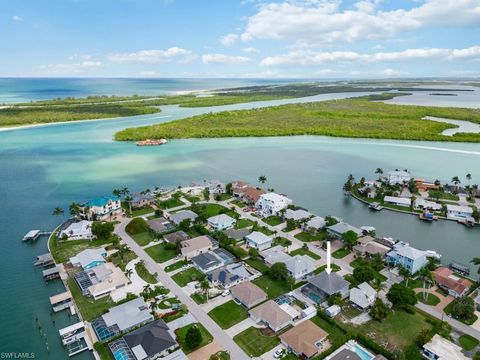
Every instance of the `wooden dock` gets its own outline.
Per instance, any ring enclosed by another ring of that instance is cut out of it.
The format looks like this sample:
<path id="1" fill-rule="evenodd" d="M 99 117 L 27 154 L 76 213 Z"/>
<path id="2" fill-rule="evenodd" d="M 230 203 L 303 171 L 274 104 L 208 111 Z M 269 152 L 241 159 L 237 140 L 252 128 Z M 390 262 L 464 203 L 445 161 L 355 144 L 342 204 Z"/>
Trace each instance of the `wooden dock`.
<path id="1" fill-rule="evenodd" d="M 27 234 L 23 236 L 22 240 L 25 241 L 32 241 L 37 239 L 41 236 L 47 235 L 51 235 L 52 233 L 52 232 L 37 230 L 30 230 Z"/>

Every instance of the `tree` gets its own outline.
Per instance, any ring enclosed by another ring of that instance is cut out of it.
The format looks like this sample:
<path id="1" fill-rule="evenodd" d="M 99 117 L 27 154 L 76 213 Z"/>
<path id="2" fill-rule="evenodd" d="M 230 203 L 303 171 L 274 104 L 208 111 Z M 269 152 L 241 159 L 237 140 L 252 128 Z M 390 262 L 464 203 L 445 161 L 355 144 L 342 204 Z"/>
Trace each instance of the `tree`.
<path id="1" fill-rule="evenodd" d="M 227 183 L 225 188 L 225 192 L 230 195 L 234 194 L 233 193 L 232 188 L 233 187 L 232 183 Z"/>
<path id="2" fill-rule="evenodd" d="M 468 320 L 472 319 L 475 315 L 475 307 L 473 299 L 468 296 L 464 296 L 466 297 L 458 298 L 452 301 L 452 309 L 451 313 L 454 318 L 464 320 Z"/>
<path id="3" fill-rule="evenodd" d="M 427 328 L 423 329 L 418 333 L 418 334 L 415 340 L 417 346 L 422 347 L 422 346 L 430 341 L 433 335 L 431 330 Z"/>
<path id="4" fill-rule="evenodd" d="M 296 282 L 294 277 L 292 276 L 288 276 L 286 280 L 287 285 L 289 286 L 291 290 L 293 290 L 293 286 L 294 288 Z"/>
<path id="5" fill-rule="evenodd" d="M 125 197 L 125 201 L 126 201 L 129 207 L 129 212 L 131 215 L 132 211 L 132 208 L 131 203 L 133 199 L 128 193 Z"/>
<path id="6" fill-rule="evenodd" d="M 469 172 L 466 176 L 466 178 L 468 182 L 469 185 L 467 186 L 470 188 L 472 177 L 472 176 Z"/>
<path id="7" fill-rule="evenodd" d="M 427 285 L 433 282 L 433 277 L 431 271 L 426 267 L 424 267 L 420 270 L 419 275 L 422 280 L 423 278 L 423 297 L 424 301 L 427 301 L 428 299 Z"/>
<path id="8" fill-rule="evenodd" d="M 57 207 L 53 210 L 52 214 L 56 216 L 63 216 L 64 214 L 64 210 L 62 208 L 58 207 Z"/>
<path id="9" fill-rule="evenodd" d="M 200 282 L 200 286 L 202 290 L 203 291 L 207 301 L 208 303 L 208 299 L 209 293 L 210 285 L 209 281 L 205 278 Z"/>
<path id="10" fill-rule="evenodd" d="M 328 214 L 325 218 L 326 226 L 332 226 L 338 223 L 338 221 L 336 219 L 329 215 Z"/>
<path id="11" fill-rule="evenodd" d="M 413 305 L 417 304 L 417 299 L 415 293 L 412 289 L 407 288 L 404 284 L 394 284 L 392 286 L 387 294 L 387 299 L 393 304 L 398 306 Z"/>
<path id="12" fill-rule="evenodd" d="M 199 346 L 202 341 L 202 335 L 200 330 L 197 325 L 192 325 L 187 331 L 185 338 L 185 343 L 187 348 L 190 349 L 194 349 Z"/>
<path id="13" fill-rule="evenodd" d="M 277 280 L 285 280 L 288 278 L 289 274 L 288 270 L 285 264 L 286 263 L 282 263 L 278 262 L 278 263 L 273 264 L 270 268 L 268 272 L 269 276 Z"/>
<path id="14" fill-rule="evenodd" d="M 250 258 L 255 259 L 259 258 L 258 257 L 259 252 L 258 251 L 256 248 L 251 247 L 251 249 L 250 247 L 248 253 L 250 257 Z"/>
<path id="15" fill-rule="evenodd" d="M 119 198 L 121 197 L 123 192 L 122 193 L 122 189 L 113 189 L 112 193 L 115 197 Z"/>
<path id="16" fill-rule="evenodd" d="M 263 184 L 267 181 L 267 177 L 265 175 L 261 175 L 260 177 L 259 175 L 258 181 Z"/>
<path id="17" fill-rule="evenodd" d="M 132 269 L 127 269 L 125 273 L 128 279 L 130 279 L 130 278 L 133 273 Z"/>
<path id="18" fill-rule="evenodd" d="M 388 307 L 381 299 L 377 298 L 374 303 L 369 313 L 372 318 L 378 321 L 382 321 L 388 316 L 391 311 Z"/>
<path id="19" fill-rule="evenodd" d="M 480 257 L 476 257 L 474 258 L 469 262 L 475 265 L 476 266 L 478 266 L 477 273 L 478 274 L 480 275 Z"/>
<path id="20" fill-rule="evenodd" d="M 364 266 L 359 266 L 353 269 L 353 276 L 359 283 L 368 282 L 372 281 L 375 277 L 375 270 L 369 266 L 362 265 Z"/>
<path id="21" fill-rule="evenodd" d="M 461 182 L 458 176 L 454 176 L 451 181 L 452 181 L 452 184 L 453 182 L 458 189 L 458 184 L 461 183 Z"/>
<path id="22" fill-rule="evenodd" d="M 399 274 L 403 277 L 406 282 L 406 286 L 408 287 L 408 282 L 412 275 L 410 271 L 405 267 L 401 265 L 398 265 Z"/>
<path id="23" fill-rule="evenodd" d="M 93 222 L 92 227 L 92 234 L 98 239 L 109 239 L 112 235 L 114 228 L 114 227 L 113 223 L 107 222 L 103 221 L 105 222 Z"/>
<path id="24" fill-rule="evenodd" d="M 350 230 L 346 232 L 342 235 L 343 242 L 344 241 L 349 249 L 353 248 L 356 244 L 358 237 L 357 233 L 351 230 Z"/>
<path id="25" fill-rule="evenodd" d="M 80 212 L 80 204 L 73 202 L 69 205 L 69 209 L 70 215 L 71 215 L 75 217 L 79 217 L 78 216 Z"/>
<path id="26" fill-rule="evenodd" d="M 206 201 L 207 199 L 207 201 L 210 200 L 210 191 L 208 187 L 206 187 L 203 191 L 203 195 Z"/>
<path id="27" fill-rule="evenodd" d="M 180 230 L 187 231 L 191 226 L 191 219 L 186 218 L 188 219 L 183 219 L 179 224 L 178 226 Z"/>
<path id="28" fill-rule="evenodd" d="M 374 171 L 376 172 L 374 173 L 379 175 L 379 179 L 380 181 L 383 174 L 383 170 L 380 168 L 378 168 Z"/>

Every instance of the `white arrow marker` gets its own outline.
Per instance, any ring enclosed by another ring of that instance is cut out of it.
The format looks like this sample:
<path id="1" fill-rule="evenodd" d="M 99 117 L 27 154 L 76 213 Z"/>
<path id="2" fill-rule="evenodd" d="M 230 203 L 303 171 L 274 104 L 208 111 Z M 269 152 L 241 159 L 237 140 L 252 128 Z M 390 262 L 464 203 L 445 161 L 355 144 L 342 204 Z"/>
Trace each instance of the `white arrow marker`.
<path id="1" fill-rule="evenodd" d="M 331 267 L 331 250 L 330 241 L 327 241 L 327 265 L 326 270 L 327 274 L 330 274 L 332 270 Z"/>

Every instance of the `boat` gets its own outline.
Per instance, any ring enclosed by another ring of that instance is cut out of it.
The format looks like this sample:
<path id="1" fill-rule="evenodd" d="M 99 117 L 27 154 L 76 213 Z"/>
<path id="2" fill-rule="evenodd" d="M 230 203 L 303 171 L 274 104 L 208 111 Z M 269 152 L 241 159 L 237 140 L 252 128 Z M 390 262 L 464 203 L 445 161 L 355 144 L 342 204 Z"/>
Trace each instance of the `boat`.
<path id="1" fill-rule="evenodd" d="M 476 220 L 470 217 L 468 218 L 467 218 L 460 220 L 456 221 L 459 223 L 469 227 L 472 227 L 476 225 Z"/>
<path id="2" fill-rule="evenodd" d="M 369 205 L 369 209 L 377 211 L 379 211 L 383 209 L 383 205 L 382 207 L 378 202 L 374 202 Z"/>
<path id="3" fill-rule="evenodd" d="M 430 258 L 432 258 L 436 260 L 440 260 L 442 256 L 442 255 L 437 252 L 433 250 L 426 250 L 425 253 L 426 256 Z"/>
<path id="4" fill-rule="evenodd" d="M 469 276 L 470 274 L 470 268 L 466 265 L 459 263 L 455 262 L 451 262 L 448 267 L 453 271 L 460 274 L 461 275 L 465 276 Z"/>
<path id="5" fill-rule="evenodd" d="M 141 141 L 136 142 L 136 145 L 139 146 L 157 146 L 165 144 L 169 142 L 165 139 L 164 138 L 160 139 L 148 139 Z"/>
<path id="6" fill-rule="evenodd" d="M 419 219 L 425 221 L 430 222 L 438 220 L 438 216 L 434 215 L 434 213 L 427 211 L 425 211 L 420 214 L 419 215 Z"/>

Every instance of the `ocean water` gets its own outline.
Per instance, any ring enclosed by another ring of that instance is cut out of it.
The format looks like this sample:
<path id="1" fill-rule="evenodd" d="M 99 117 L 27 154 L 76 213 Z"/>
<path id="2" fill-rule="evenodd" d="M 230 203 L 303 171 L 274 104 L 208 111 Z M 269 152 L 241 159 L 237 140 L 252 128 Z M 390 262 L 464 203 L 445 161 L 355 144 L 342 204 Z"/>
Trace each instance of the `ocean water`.
<path id="1" fill-rule="evenodd" d="M 452 222 L 440 221 L 433 224 L 424 223 L 412 216 L 385 211 L 373 213 L 357 201 L 343 196 L 341 187 L 350 172 L 357 177 L 374 177 L 374 169 L 408 168 L 415 176 L 446 181 L 457 175 L 463 180 L 468 172 L 472 174 L 474 183 L 480 181 L 480 144 L 349 139 L 306 136 L 278 138 L 195 139 L 171 141 L 168 145 L 159 147 L 137 147 L 131 143 L 117 143 L 112 140 L 114 132 L 123 128 L 172 120 L 206 112 L 282 104 L 288 102 L 314 100 L 310 99 L 285 100 L 197 109 L 165 106 L 161 113 L 127 118 L 53 125 L 4 132 L 0 132 L 0 200 L 3 210 L 0 217 L 2 266 L 0 274 L 0 352 L 34 352 L 37 359 L 67 359 L 58 337 L 58 329 L 74 321 L 66 313 L 51 315 L 48 297 L 63 290 L 59 281 L 44 285 L 40 269 L 32 268 L 33 257 L 46 252 L 46 237 L 27 245 L 20 239 L 29 229 L 51 230 L 62 220 L 51 215 L 52 209 L 58 206 L 67 208 L 69 203 L 111 193 L 113 188 L 127 186 L 133 191 L 160 186 L 175 186 L 205 179 L 233 180 L 243 179 L 256 184 L 259 174 L 268 176 L 266 186 L 288 194 L 297 203 L 322 216 L 330 214 L 339 216 L 356 226 L 369 225 L 376 227 L 379 235 L 391 236 L 423 249 L 434 249 L 443 254 L 442 262 L 454 260 L 466 263 L 477 254 L 480 228 L 469 229 Z M 41 95 L 43 88 L 65 88 L 64 93 L 78 91 L 77 86 L 68 87 L 63 80 L 45 80 L 46 84 L 37 83 L 38 90 L 21 96 L 28 100 Z M 349 94 L 319 95 L 314 101 L 353 96 Z M 194 89 L 191 82 L 182 87 L 176 84 L 177 91 Z M 87 352 L 75 359 L 92 358 Z M 224 83 L 221 88 L 237 85 L 236 79 L 232 84 Z M 137 88 L 117 90 L 135 93 Z M 25 84 L 13 84 L 15 89 L 24 88 Z M 417 99 L 415 94 L 410 97 L 413 103 Z M 457 102 L 463 102 L 460 93 Z"/>

